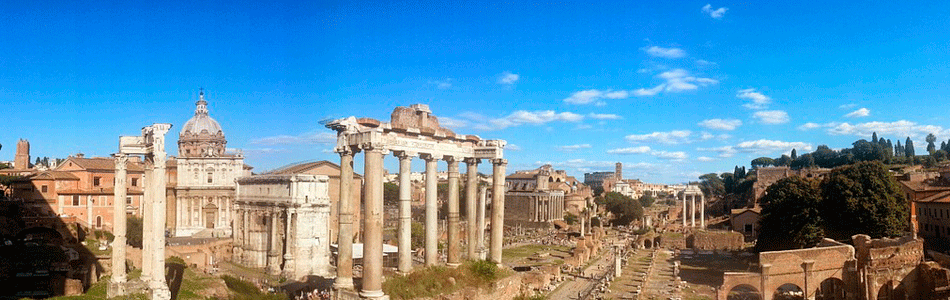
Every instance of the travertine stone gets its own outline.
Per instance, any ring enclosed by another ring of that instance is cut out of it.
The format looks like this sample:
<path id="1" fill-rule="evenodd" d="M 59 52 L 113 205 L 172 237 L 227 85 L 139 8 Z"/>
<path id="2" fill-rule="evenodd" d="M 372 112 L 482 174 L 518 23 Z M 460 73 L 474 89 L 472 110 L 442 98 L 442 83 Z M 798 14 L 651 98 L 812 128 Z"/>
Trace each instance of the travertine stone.
<path id="1" fill-rule="evenodd" d="M 127 230 L 126 225 L 126 181 L 128 156 L 118 152 L 115 156 L 116 167 L 113 206 L 114 222 L 113 229 L 114 239 L 112 245 L 112 255 L 111 259 L 112 269 L 112 273 L 110 285 L 108 292 L 109 297 L 118 297 L 126 294 L 125 288 L 125 284 L 127 280 L 126 267 L 126 234 Z"/>
<path id="2" fill-rule="evenodd" d="M 363 278 L 360 296 L 366 298 L 376 298 L 384 296 L 382 289 L 383 249 L 382 233 L 383 217 L 383 148 L 364 148 L 365 157 L 364 186 L 363 194 L 365 198 L 363 219 L 364 227 L 363 260 Z"/>
<path id="3" fill-rule="evenodd" d="M 497 264 L 502 264 L 503 231 L 504 223 L 505 183 L 505 169 L 508 161 L 504 159 L 493 159 L 493 187 L 491 228 L 490 253 L 490 259 Z"/>
<path id="4" fill-rule="evenodd" d="M 471 260 L 477 259 L 476 247 L 478 244 L 478 237 L 477 233 L 478 229 L 477 225 L 477 221 L 475 217 L 477 209 L 476 202 L 478 187 L 478 178 L 477 166 L 480 160 L 472 158 L 466 158 L 465 160 L 467 168 L 466 185 L 466 195 L 465 199 L 466 209 L 467 256 L 466 257 Z"/>
<path id="5" fill-rule="evenodd" d="M 438 240 L 438 214 L 437 183 L 438 181 L 437 174 L 437 165 L 439 158 L 429 155 L 422 156 L 426 163 L 426 180 L 425 187 L 426 191 L 425 208 L 425 265 L 428 266 L 436 265 L 439 260 L 438 250 L 437 246 Z"/>
<path id="6" fill-rule="evenodd" d="M 448 244 L 447 264 L 452 267 L 457 267 L 460 263 L 460 251 L 459 222 L 459 171 L 458 160 L 453 157 L 446 157 L 445 159 L 448 164 Z"/>
<path id="7" fill-rule="evenodd" d="M 408 273 L 412 271 L 411 242 L 411 185 L 410 178 L 412 157 L 404 152 L 394 153 L 399 160 L 399 212 L 398 235 L 398 270 L 403 273 Z"/>
<path id="8" fill-rule="evenodd" d="M 340 180 L 339 198 L 339 228 L 337 268 L 337 277 L 334 282 L 335 289 L 353 289 L 352 254 L 352 234 L 353 218 L 350 180 Z M 337 151 L 341 155 L 340 172 L 340 178 L 353 178 L 353 161 L 354 151 L 350 147 L 345 147 Z"/>

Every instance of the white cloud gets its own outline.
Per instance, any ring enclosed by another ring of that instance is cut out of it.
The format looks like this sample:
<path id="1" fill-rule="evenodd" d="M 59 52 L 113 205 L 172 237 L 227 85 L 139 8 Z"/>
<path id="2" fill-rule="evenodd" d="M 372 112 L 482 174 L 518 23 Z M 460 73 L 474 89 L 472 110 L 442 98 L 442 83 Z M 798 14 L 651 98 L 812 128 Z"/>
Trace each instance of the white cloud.
<path id="1" fill-rule="evenodd" d="M 679 161 L 685 160 L 689 156 L 685 152 L 679 151 L 674 152 L 662 151 L 652 151 L 650 154 L 660 159 L 666 160 Z"/>
<path id="2" fill-rule="evenodd" d="M 808 122 L 798 127 L 799 130 L 804 130 L 802 131 L 814 129 L 822 127 L 822 125 L 817 123 Z"/>
<path id="3" fill-rule="evenodd" d="M 705 60 L 699 59 L 695 61 L 698 65 L 703 66 L 713 66 L 718 65 L 716 64 L 718 63 Z"/>
<path id="4" fill-rule="evenodd" d="M 515 151 L 519 151 L 523 149 L 519 146 L 515 144 L 507 144 L 504 149 L 506 150 Z"/>
<path id="5" fill-rule="evenodd" d="M 632 93 L 637 96 L 654 96 L 661 92 L 667 92 L 674 93 L 695 90 L 702 87 L 718 84 L 720 81 L 713 79 L 693 76 L 687 71 L 683 69 L 673 69 L 659 74 L 655 77 L 662 78 L 665 82 L 657 86 L 650 88 L 639 88 Z"/>
<path id="6" fill-rule="evenodd" d="M 562 168 L 568 168 L 582 170 L 598 169 L 613 170 L 617 161 L 591 161 L 584 159 L 570 159 L 570 160 L 558 162 L 543 162 L 539 161 L 535 162 L 535 165 L 540 165 L 549 164 L 555 167 Z M 655 164 L 641 162 L 637 163 L 633 163 L 623 162 L 623 169 L 647 169 L 657 167 L 657 165 Z"/>
<path id="7" fill-rule="evenodd" d="M 500 77 L 498 82 L 501 84 L 511 85 L 518 81 L 520 76 L 518 74 L 514 74 L 510 72 L 506 71 Z"/>
<path id="8" fill-rule="evenodd" d="M 685 130 L 679 130 L 681 131 L 659 132 L 655 132 L 647 134 L 633 135 L 628 135 L 624 138 L 631 142 L 655 142 L 665 144 L 679 144 L 688 142 L 688 138 L 691 134 L 691 131 Z"/>
<path id="9" fill-rule="evenodd" d="M 638 147 L 619 148 L 606 150 L 608 154 L 643 154 L 647 153 L 651 151 L 650 147 L 646 146 L 640 146 Z"/>
<path id="10" fill-rule="evenodd" d="M 655 57 L 670 58 L 670 59 L 681 58 L 686 56 L 686 52 L 684 50 L 677 48 L 666 48 L 655 46 L 647 47 L 641 49 L 648 54 Z"/>
<path id="11" fill-rule="evenodd" d="M 729 139 L 731 136 L 727 134 L 721 134 L 717 135 L 706 132 L 701 132 L 700 135 L 701 140 L 708 140 L 712 139 L 723 140 Z"/>
<path id="12" fill-rule="evenodd" d="M 439 89 L 448 89 L 452 87 L 452 83 L 453 79 L 451 78 L 445 78 L 447 79 L 439 80 L 429 81 L 429 84 L 433 84 L 434 85 Z"/>
<path id="13" fill-rule="evenodd" d="M 761 111 L 755 112 L 753 116 L 758 119 L 760 123 L 767 124 L 781 124 L 789 122 L 790 119 L 788 115 L 785 111 L 777 110 L 771 111 Z"/>
<path id="14" fill-rule="evenodd" d="M 336 143 L 337 137 L 336 133 L 325 131 L 316 131 L 294 136 L 290 135 L 281 135 L 252 139 L 250 143 L 260 145 L 288 145 L 299 144 L 303 145 L 308 144 L 332 144 Z"/>
<path id="15" fill-rule="evenodd" d="M 708 119 L 697 124 L 700 126 L 708 129 L 721 130 L 725 130 L 729 131 L 733 130 L 742 125 L 741 121 L 737 119 Z"/>
<path id="16" fill-rule="evenodd" d="M 847 104 L 843 104 L 838 107 L 841 109 L 848 109 L 853 108 L 857 106 L 857 104 L 853 103 L 849 103 Z"/>
<path id="17" fill-rule="evenodd" d="M 809 144 L 801 142 L 789 142 L 773 140 L 759 139 L 761 140 L 742 142 L 735 146 L 736 150 L 743 152 L 748 152 L 762 154 L 774 153 L 779 151 L 783 153 L 788 152 L 792 149 L 797 149 L 800 151 L 811 151 L 813 147 Z"/>
<path id="18" fill-rule="evenodd" d="M 557 146 L 556 148 L 558 151 L 569 152 L 575 151 L 581 149 L 587 149 L 591 148 L 591 144 L 575 144 L 577 145 L 573 145 Z"/>
<path id="19" fill-rule="evenodd" d="M 558 113 L 552 110 L 538 111 L 528 111 L 520 110 L 514 112 L 507 116 L 500 118 L 480 120 L 476 120 L 470 117 L 476 117 L 470 114 L 465 116 L 478 123 L 471 128 L 484 131 L 506 129 L 505 128 L 523 125 L 542 125 L 548 123 L 557 121 L 564 122 L 579 122 L 585 119 L 583 115 L 570 112 L 562 112 Z"/>
<path id="20" fill-rule="evenodd" d="M 590 90 L 586 90 L 575 92 L 569 97 L 564 99 L 565 102 L 572 104 L 586 104 L 605 105 L 606 103 L 600 99 L 624 99 L 629 97 L 629 92 L 620 90 L 622 91 L 602 90 L 592 89 Z"/>
<path id="21" fill-rule="evenodd" d="M 592 113 L 587 115 L 592 119 L 605 120 L 615 120 L 622 119 L 622 117 L 618 115 L 614 114 L 602 114 Z"/>
<path id="22" fill-rule="evenodd" d="M 756 91 L 753 87 L 749 89 L 738 90 L 736 97 L 742 99 L 746 99 L 751 100 L 751 102 L 743 105 L 745 107 L 751 109 L 765 109 L 771 101 L 771 98 L 761 93 Z"/>
<path id="23" fill-rule="evenodd" d="M 239 151 L 244 154 L 247 155 L 253 155 L 257 154 L 264 155 L 275 154 L 279 153 L 286 152 L 286 149 L 266 148 L 249 148 L 247 149 L 240 149 Z M 229 152 L 236 152 L 234 151 L 230 151 L 229 149 Z M 332 154 L 332 150 L 328 150 L 331 152 Z"/>
<path id="24" fill-rule="evenodd" d="M 702 156 L 701 157 L 697 157 L 696 160 L 702 162 L 708 162 L 715 161 L 716 159 L 708 157 Z"/>
<path id="25" fill-rule="evenodd" d="M 439 124 L 440 126 L 455 129 L 468 127 L 470 123 L 466 120 L 447 117 L 438 117 Z"/>
<path id="26" fill-rule="evenodd" d="M 828 123 L 820 126 L 827 127 L 827 133 L 833 135 L 851 135 L 865 138 L 869 137 L 875 132 L 880 136 L 894 136 L 898 138 L 909 137 L 916 140 L 921 139 L 928 134 L 932 133 L 938 136 L 945 136 L 950 135 L 950 131 L 940 126 L 934 125 L 924 125 L 905 120 L 900 120 L 893 122 L 870 122 L 854 124 L 844 123 Z"/>
<path id="27" fill-rule="evenodd" d="M 712 4 L 706 4 L 706 5 L 702 7 L 702 12 L 706 13 L 707 14 L 711 17 L 715 19 L 721 19 L 727 11 L 729 9 L 725 7 L 721 7 L 717 9 L 713 9 L 711 5 Z"/>
<path id="28" fill-rule="evenodd" d="M 866 108 L 861 108 L 857 110 L 852 112 L 845 115 L 845 117 L 854 118 L 865 117 L 869 116 L 870 112 L 870 110 Z"/>
<path id="29" fill-rule="evenodd" d="M 732 146 L 721 146 L 723 147 L 703 148 L 699 148 L 696 150 L 701 151 L 714 152 L 718 153 L 718 157 L 730 157 L 734 156 L 737 152 L 737 150 Z"/>

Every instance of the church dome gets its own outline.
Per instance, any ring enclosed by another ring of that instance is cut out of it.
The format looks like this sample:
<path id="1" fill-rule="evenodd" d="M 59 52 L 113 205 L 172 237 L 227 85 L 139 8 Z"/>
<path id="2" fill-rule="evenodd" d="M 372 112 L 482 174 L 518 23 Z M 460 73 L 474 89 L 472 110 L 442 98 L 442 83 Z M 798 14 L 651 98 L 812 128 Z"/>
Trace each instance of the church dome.
<path id="1" fill-rule="evenodd" d="M 224 152 L 226 141 L 223 131 L 217 121 L 210 117 L 208 113 L 207 102 L 202 91 L 199 95 L 199 99 L 196 104 L 195 115 L 186 122 L 182 128 L 179 139 L 179 157 L 198 157 L 221 156 Z"/>

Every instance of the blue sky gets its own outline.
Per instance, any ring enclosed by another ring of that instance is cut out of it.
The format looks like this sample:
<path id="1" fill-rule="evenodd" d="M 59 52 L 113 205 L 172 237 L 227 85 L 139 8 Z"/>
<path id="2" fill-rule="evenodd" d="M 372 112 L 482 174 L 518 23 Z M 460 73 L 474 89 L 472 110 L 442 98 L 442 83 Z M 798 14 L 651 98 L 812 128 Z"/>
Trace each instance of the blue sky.
<path id="1" fill-rule="evenodd" d="M 318 2 L 259 4 L 246 2 L 90 4 L 19 1 L 3 4 L 0 23 L 0 106 L 6 119 L 0 131 L 0 160 L 12 160 L 17 138 L 29 138 L 34 156 L 62 157 L 79 152 L 100 157 L 116 151 L 117 136 L 136 134 L 142 126 L 156 122 L 172 122 L 174 134 L 193 113 L 199 86 L 207 90 L 211 115 L 222 124 L 231 148 L 243 149 L 247 163 L 261 171 L 298 161 L 318 159 L 339 160 L 330 150 L 333 134 L 317 122 L 328 117 L 359 116 L 387 120 L 393 107 L 427 102 L 442 122 L 456 132 L 509 141 L 509 171 L 534 168 L 548 162 L 581 178 L 584 171 L 611 170 L 614 162 L 625 162 L 625 177 L 666 184 L 694 180 L 703 173 L 728 171 L 759 156 L 776 157 L 796 147 L 800 153 L 825 144 L 837 150 L 873 132 L 895 141 L 909 136 L 920 145 L 928 132 L 945 141 L 950 137 L 947 114 L 950 104 L 950 3 L 827 3 L 666 1 L 485 3 L 429 2 L 378 3 Z M 175 154 L 175 134 L 167 146 Z M 395 171 L 395 158 L 386 162 Z"/>

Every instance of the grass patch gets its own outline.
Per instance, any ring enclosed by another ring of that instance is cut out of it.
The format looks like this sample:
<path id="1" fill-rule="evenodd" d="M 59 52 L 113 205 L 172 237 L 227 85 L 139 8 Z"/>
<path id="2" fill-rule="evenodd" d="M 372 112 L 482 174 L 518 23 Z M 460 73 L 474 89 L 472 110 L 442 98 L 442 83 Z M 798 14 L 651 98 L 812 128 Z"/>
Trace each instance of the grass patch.
<path id="1" fill-rule="evenodd" d="M 449 268 L 441 266 L 435 266 L 417 270 L 407 275 L 398 275 L 388 279 L 383 284 L 383 291 L 393 299 L 411 299 L 429 297 L 452 293 L 462 288 L 470 287 L 479 288 L 489 287 L 495 281 L 508 275 L 504 270 L 499 270 L 494 263 L 484 260 L 469 261 L 456 268 Z"/>
<path id="2" fill-rule="evenodd" d="M 281 300 L 286 299 L 286 296 L 281 294 L 269 294 L 261 291 L 251 283 L 228 275 L 224 275 L 220 277 L 225 281 L 225 284 L 232 293 L 230 300 L 242 300 L 246 299 L 249 300 L 253 299 L 276 300 Z"/>

